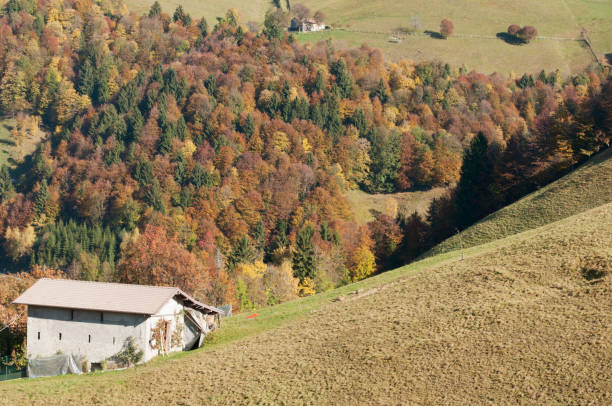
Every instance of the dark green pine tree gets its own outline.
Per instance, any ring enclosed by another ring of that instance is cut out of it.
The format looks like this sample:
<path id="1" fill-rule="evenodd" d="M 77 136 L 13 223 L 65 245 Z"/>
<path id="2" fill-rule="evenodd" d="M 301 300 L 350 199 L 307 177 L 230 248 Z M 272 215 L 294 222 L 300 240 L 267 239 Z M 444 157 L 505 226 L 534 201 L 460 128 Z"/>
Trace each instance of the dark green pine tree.
<path id="1" fill-rule="evenodd" d="M 129 82 L 129 83 L 121 88 L 118 95 L 116 104 L 119 112 L 122 113 L 126 113 L 132 109 L 136 105 L 137 101 L 137 88 L 133 82 Z"/>
<path id="2" fill-rule="evenodd" d="M 181 115 L 177 120 L 175 131 L 176 136 L 182 141 L 184 141 L 187 134 L 187 127 L 186 122 L 183 116 Z"/>
<path id="3" fill-rule="evenodd" d="M 252 237 L 255 243 L 255 247 L 260 254 L 264 252 L 266 240 L 266 230 L 263 221 L 260 219 L 252 232 Z"/>
<path id="4" fill-rule="evenodd" d="M 206 37 L 208 34 L 208 25 L 206 20 L 203 16 L 202 18 L 198 24 L 198 27 L 200 31 L 202 37 Z"/>
<path id="5" fill-rule="evenodd" d="M 382 104 L 384 104 L 388 101 L 389 95 L 388 93 L 384 82 L 383 79 L 380 79 L 378 86 L 372 91 L 371 96 L 372 98 L 377 97 L 379 97 L 378 98 Z"/>
<path id="6" fill-rule="evenodd" d="M 149 11 L 148 17 L 150 18 L 155 17 L 160 15 L 162 11 L 160 3 L 157 1 L 155 1 L 151 7 Z"/>
<path id="7" fill-rule="evenodd" d="M 313 244 L 314 228 L 308 223 L 298 234 L 296 241 L 296 246 L 293 255 L 293 266 L 294 276 L 302 281 L 306 278 L 310 278 L 313 279 L 316 275 L 316 268 L 314 248 Z"/>
<path id="8" fill-rule="evenodd" d="M 324 91 L 326 87 L 322 72 L 321 71 L 317 71 L 317 72 L 314 84 L 314 90 L 318 92 L 320 92 Z"/>
<path id="9" fill-rule="evenodd" d="M 340 91 L 340 95 L 345 98 L 349 97 L 352 91 L 353 87 L 353 80 L 351 75 L 347 68 L 343 58 L 340 58 L 336 63 L 331 66 L 331 71 L 336 77 L 336 83 Z"/>
<path id="10" fill-rule="evenodd" d="M 83 64 L 80 69 L 78 78 L 77 89 L 81 94 L 85 95 L 92 96 L 95 84 L 95 80 L 96 74 L 95 69 L 92 64 L 89 58 L 86 58 Z"/>
<path id="11" fill-rule="evenodd" d="M 157 64 L 155 68 L 151 77 L 151 82 L 155 82 L 159 83 L 162 88 L 164 85 L 163 72 L 163 68 L 161 64 Z"/>
<path id="12" fill-rule="evenodd" d="M 36 13 L 35 18 L 33 23 L 33 27 L 36 33 L 40 36 L 42 35 L 44 28 L 45 24 L 43 15 L 40 12 Z"/>
<path id="13" fill-rule="evenodd" d="M 184 209 L 191 206 L 192 202 L 192 196 L 191 191 L 189 187 L 184 187 L 181 189 L 180 198 L 180 206 Z"/>
<path id="14" fill-rule="evenodd" d="M 173 21 L 176 22 L 180 20 L 182 21 L 185 15 L 182 5 L 179 4 L 175 11 L 173 15 Z"/>
<path id="15" fill-rule="evenodd" d="M 100 75 L 96 82 L 94 90 L 94 98 L 98 104 L 103 104 L 107 103 L 110 99 L 110 89 L 108 85 L 108 80 L 106 75 Z"/>
<path id="16" fill-rule="evenodd" d="M 246 235 L 242 235 L 238 240 L 234 246 L 230 254 L 227 258 L 226 265 L 228 272 L 233 272 L 237 265 L 242 263 L 247 264 L 254 262 L 257 258 L 257 254 L 255 248 L 250 239 Z"/>
<path id="17" fill-rule="evenodd" d="M 207 172 L 199 163 L 195 163 L 194 166 L 192 173 L 191 179 L 191 183 L 197 188 L 199 188 L 203 186 L 207 183 Z"/>
<path id="18" fill-rule="evenodd" d="M 4 201 L 14 189 L 13 184 L 9 170 L 7 166 L 3 165 L 0 170 L 0 204 Z"/>
<path id="19" fill-rule="evenodd" d="M 210 96 L 211 96 L 216 99 L 217 93 L 217 85 L 215 76 L 211 74 L 205 81 L 204 84 Z"/>
<path id="20" fill-rule="evenodd" d="M 182 153 L 178 153 L 176 160 L 176 163 L 174 173 L 174 178 L 176 182 L 180 185 L 184 184 L 187 177 L 186 165 L 186 161 L 185 158 Z"/>
<path id="21" fill-rule="evenodd" d="M 241 127 L 242 132 L 245 134 L 247 142 L 249 140 L 250 140 L 253 135 L 255 131 L 255 125 L 253 117 L 250 112 L 245 119 L 244 123 Z"/>
<path id="22" fill-rule="evenodd" d="M 287 223 L 284 219 L 279 219 L 277 223 L 276 230 L 276 234 L 273 241 L 272 240 L 271 251 L 286 248 L 289 244 L 289 240 L 287 234 Z"/>
<path id="23" fill-rule="evenodd" d="M 294 99 L 294 108 L 293 106 L 294 116 L 299 119 L 306 120 L 310 118 L 309 114 L 309 110 L 310 106 L 308 100 L 302 97 L 301 97 Z"/>
<path id="24" fill-rule="evenodd" d="M 173 68 L 168 68 L 164 75 L 164 93 L 169 93 L 175 96 L 178 101 L 177 95 L 179 86 L 179 82 L 177 73 Z"/>
<path id="25" fill-rule="evenodd" d="M 479 132 L 471 142 L 470 146 L 464 154 L 463 162 L 461 170 L 461 177 L 456 192 L 456 223 L 462 229 L 472 224 L 476 221 L 492 211 L 495 206 L 494 189 L 493 163 L 489 157 L 488 152 L 488 143 L 483 133 Z"/>
<path id="26" fill-rule="evenodd" d="M 311 109 L 311 118 L 314 124 L 320 128 L 324 128 L 323 127 L 325 123 L 324 113 L 320 103 L 316 103 Z"/>
<path id="27" fill-rule="evenodd" d="M 44 178 L 40 183 L 40 187 L 36 195 L 34 203 L 35 210 L 38 215 L 44 212 L 47 202 L 49 198 L 49 192 L 47 182 Z"/>
<path id="28" fill-rule="evenodd" d="M 152 166 L 149 160 L 145 157 L 141 157 L 136 163 L 134 167 L 133 175 L 134 179 L 138 182 L 140 186 L 144 187 L 152 183 L 153 179 Z"/>
<path id="29" fill-rule="evenodd" d="M 161 188 L 158 180 L 154 179 L 151 185 L 147 189 L 145 194 L 147 202 L 156 210 L 162 213 L 165 213 L 165 206 L 163 202 Z"/>
<path id="30" fill-rule="evenodd" d="M 142 130 L 144 126 L 144 119 L 139 109 L 135 109 L 126 117 L 127 129 L 127 135 L 126 142 L 137 141 L 140 137 Z"/>
<path id="31" fill-rule="evenodd" d="M 170 122 L 164 122 L 162 125 L 162 132 L 159 139 L 158 150 L 160 154 L 165 154 L 171 151 L 172 147 L 172 141 L 176 134 L 176 128 L 174 124 Z"/>
<path id="32" fill-rule="evenodd" d="M 364 136 L 366 134 L 367 128 L 367 124 L 365 116 L 362 109 L 356 109 L 353 114 L 351 118 L 351 123 L 356 127 L 359 132 L 360 136 Z"/>
<path id="33" fill-rule="evenodd" d="M 332 237 L 332 235 L 331 230 L 327 221 L 323 221 L 320 226 L 320 235 L 322 240 L 325 241 L 331 241 Z"/>

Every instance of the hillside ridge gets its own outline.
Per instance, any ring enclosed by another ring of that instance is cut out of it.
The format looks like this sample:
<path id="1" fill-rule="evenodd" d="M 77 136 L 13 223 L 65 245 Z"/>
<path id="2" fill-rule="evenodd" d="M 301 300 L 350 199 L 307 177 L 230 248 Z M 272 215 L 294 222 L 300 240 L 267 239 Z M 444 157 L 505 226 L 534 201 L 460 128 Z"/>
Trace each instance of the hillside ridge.
<path id="1" fill-rule="evenodd" d="M 511 204 L 489 215 L 460 233 L 447 239 L 430 250 L 423 256 L 428 256 L 459 249 L 462 243 L 464 248 L 470 247 L 544 225 L 590 209 L 612 201 L 612 150 L 610 148 L 596 155 L 572 172 Z"/>
<path id="2" fill-rule="evenodd" d="M 455 252 L 440 255 L 438 264 L 431 258 L 420 261 L 431 265 L 420 268 L 418 263 L 333 291 L 262 310 L 258 318 L 247 320 L 247 313 L 230 318 L 203 350 L 153 362 L 137 369 L 78 377 L 66 376 L 34 381 L 14 381 L 0 385 L 0 394 L 12 404 L 45 404 L 51 399 L 66 404 L 116 404 L 139 405 L 148 403 L 187 404 L 224 404 L 254 401 L 265 403 L 293 402 L 350 404 L 358 399 L 376 399 L 377 404 L 401 401 L 421 403 L 503 402 L 509 399 L 569 403 L 578 399 L 604 403 L 609 391 L 610 373 L 598 367 L 612 362 L 610 344 L 604 339 L 612 310 L 605 300 L 612 288 L 609 274 L 596 284 L 584 279 L 581 272 L 584 262 L 599 258 L 609 262 L 612 258 L 612 202 L 550 224 L 470 249 L 464 262 Z M 224 342 L 244 326 L 258 332 Z M 336 300 L 342 292 L 346 299 Z"/>

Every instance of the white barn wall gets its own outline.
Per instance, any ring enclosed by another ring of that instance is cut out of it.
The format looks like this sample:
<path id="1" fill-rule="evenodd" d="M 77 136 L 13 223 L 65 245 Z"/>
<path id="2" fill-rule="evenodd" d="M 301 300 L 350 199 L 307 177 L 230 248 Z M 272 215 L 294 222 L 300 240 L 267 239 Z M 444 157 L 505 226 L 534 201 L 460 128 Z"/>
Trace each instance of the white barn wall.
<path id="1" fill-rule="evenodd" d="M 46 357 L 54 355 L 60 351 L 65 354 L 83 355 L 91 362 L 99 362 L 115 354 L 121 350 L 127 338 L 132 336 L 139 347 L 144 350 L 148 345 L 148 336 L 151 332 L 147 328 L 148 316 L 132 314 L 105 312 L 103 321 L 101 321 L 101 312 L 85 310 L 32 306 L 28 306 L 27 343 L 28 358 Z M 61 341 L 58 335 L 62 334 Z"/>
<path id="2" fill-rule="evenodd" d="M 147 325 L 146 330 L 148 334 L 144 347 L 140 347 L 145 351 L 145 360 L 148 360 L 163 353 L 163 352 L 158 349 L 151 348 L 150 341 L 152 338 L 152 331 L 161 319 L 171 322 L 171 334 L 176 328 L 176 315 L 179 319 L 179 322 L 184 324 L 184 313 L 183 315 L 184 306 L 174 299 L 170 299 L 156 314 L 147 319 Z M 175 347 L 170 348 L 170 352 L 183 351 L 183 344 Z"/>

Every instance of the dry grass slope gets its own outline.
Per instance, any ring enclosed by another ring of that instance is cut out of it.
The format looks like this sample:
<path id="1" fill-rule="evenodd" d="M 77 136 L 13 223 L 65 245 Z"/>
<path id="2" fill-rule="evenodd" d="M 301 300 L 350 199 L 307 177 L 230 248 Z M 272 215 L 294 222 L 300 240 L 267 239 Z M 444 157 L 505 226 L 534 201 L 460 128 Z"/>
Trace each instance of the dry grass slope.
<path id="1" fill-rule="evenodd" d="M 610 404 L 612 400 L 612 344 L 609 339 L 612 329 L 612 269 L 612 203 L 548 225 L 468 250 L 468 257 L 463 261 L 452 259 L 457 253 L 442 255 L 336 291 L 293 302 L 262 311 L 257 319 L 246 320 L 244 314 L 227 320 L 225 329 L 203 350 L 124 371 L 78 377 L 62 377 L 0 384 L 0 398 L 9 405 L 156 404 L 179 405 L 222 404 L 517 404 Z M 588 262 L 608 275 L 587 281 L 582 272 Z M 332 301 L 341 291 L 347 296 L 343 301 Z M 361 287 L 357 294 L 347 293 Z"/>
<path id="2" fill-rule="evenodd" d="M 508 206 L 488 216 L 462 232 L 457 236 L 451 237 L 432 249 L 427 255 L 433 255 L 459 249 L 461 237 L 464 248 L 478 245 L 550 223 L 607 203 L 612 202 L 612 149 L 608 149 L 594 157 L 575 171 Z"/>
<path id="3" fill-rule="evenodd" d="M 11 134 L 11 131 L 17 122 L 13 119 L 0 119 L 0 166 L 7 164 L 10 166 L 14 166 L 36 150 L 42 139 L 46 137 L 47 135 L 44 131 L 40 130 L 34 135 L 28 137 L 18 142 L 17 142 Z"/>
<path id="4" fill-rule="evenodd" d="M 446 188 L 438 187 L 426 191 L 406 192 L 402 192 L 391 194 L 369 194 L 360 190 L 354 190 L 348 191 L 345 195 L 350 204 L 356 219 L 361 224 L 365 224 L 375 219 L 372 212 L 376 211 L 394 216 L 398 213 L 409 215 L 416 211 L 423 215 L 425 215 L 432 199 L 445 194 Z"/>

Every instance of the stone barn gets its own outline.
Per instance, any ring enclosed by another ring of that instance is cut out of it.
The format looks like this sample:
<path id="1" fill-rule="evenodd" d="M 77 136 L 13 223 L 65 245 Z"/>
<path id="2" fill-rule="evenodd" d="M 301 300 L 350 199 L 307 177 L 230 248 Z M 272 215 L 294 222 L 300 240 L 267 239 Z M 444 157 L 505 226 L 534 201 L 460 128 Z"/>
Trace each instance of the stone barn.
<path id="1" fill-rule="evenodd" d="M 295 17 L 291 20 L 289 30 L 292 31 L 309 32 L 313 32 L 322 30 L 326 29 L 326 25 L 323 23 L 310 18 L 301 19 L 299 18 Z"/>
<path id="2" fill-rule="evenodd" d="M 128 341 L 132 341 L 143 353 L 142 362 L 146 362 L 156 355 L 197 348 L 201 345 L 205 335 L 219 325 L 221 310 L 201 303 L 177 288 L 55 279 L 40 279 L 13 302 L 27 306 L 27 355 L 29 360 L 43 359 L 58 354 L 72 355 L 93 365 L 106 362 L 122 350 Z"/>

